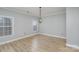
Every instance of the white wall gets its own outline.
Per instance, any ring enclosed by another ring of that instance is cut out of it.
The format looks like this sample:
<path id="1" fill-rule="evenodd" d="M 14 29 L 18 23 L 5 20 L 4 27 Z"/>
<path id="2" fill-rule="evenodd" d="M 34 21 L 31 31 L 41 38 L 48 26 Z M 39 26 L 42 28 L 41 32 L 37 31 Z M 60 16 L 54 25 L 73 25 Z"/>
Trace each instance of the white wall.
<path id="1" fill-rule="evenodd" d="M 66 20 L 67 20 L 66 24 L 67 36 L 67 44 L 72 45 L 79 46 L 79 8 L 75 7 L 71 8 L 67 8 L 66 13 Z"/>
<path id="2" fill-rule="evenodd" d="M 36 17 L 29 16 L 22 14 L 21 14 L 7 10 L 3 9 L 0 8 L 0 15 L 3 16 L 7 16 L 14 17 L 14 35 L 12 36 L 7 36 L 3 38 L 0 37 L 0 42 L 2 42 L 16 38 L 21 36 L 28 35 L 33 33 L 32 26 L 32 20 L 37 19 Z"/>
<path id="3" fill-rule="evenodd" d="M 58 36 L 62 37 L 66 37 L 66 17 L 65 13 L 63 14 L 59 14 L 50 16 L 43 18 L 43 22 L 40 24 L 40 28 L 39 32 L 42 33 L 44 33 Z"/>

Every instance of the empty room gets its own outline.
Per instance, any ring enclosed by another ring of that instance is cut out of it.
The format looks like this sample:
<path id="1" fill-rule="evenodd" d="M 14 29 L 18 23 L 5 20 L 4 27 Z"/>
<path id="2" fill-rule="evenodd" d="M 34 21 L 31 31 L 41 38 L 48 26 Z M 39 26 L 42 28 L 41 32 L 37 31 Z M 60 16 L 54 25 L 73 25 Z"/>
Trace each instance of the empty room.
<path id="1" fill-rule="evenodd" d="M 79 52 L 79 8 L 77 7 L 0 7 L 0 52 Z"/>

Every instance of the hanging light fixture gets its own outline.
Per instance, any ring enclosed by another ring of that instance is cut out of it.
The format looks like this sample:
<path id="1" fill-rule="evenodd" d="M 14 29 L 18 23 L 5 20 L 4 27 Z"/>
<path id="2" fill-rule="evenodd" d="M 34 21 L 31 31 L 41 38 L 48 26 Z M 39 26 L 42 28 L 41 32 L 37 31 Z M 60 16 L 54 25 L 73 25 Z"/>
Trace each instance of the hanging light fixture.
<path id="1" fill-rule="evenodd" d="M 42 7 L 39 7 L 39 12 L 40 16 L 39 19 L 39 23 L 43 23 L 42 22 L 41 10 Z"/>

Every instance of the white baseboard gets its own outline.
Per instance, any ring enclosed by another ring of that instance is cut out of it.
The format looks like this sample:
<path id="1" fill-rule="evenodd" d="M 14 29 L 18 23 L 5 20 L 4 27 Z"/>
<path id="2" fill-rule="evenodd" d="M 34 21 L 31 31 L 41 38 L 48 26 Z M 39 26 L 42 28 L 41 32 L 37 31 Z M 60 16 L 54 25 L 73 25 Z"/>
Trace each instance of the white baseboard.
<path id="1" fill-rule="evenodd" d="M 66 46 L 73 48 L 79 49 L 79 46 L 76 45 L 66 44 Z"/>
<path id="2" fill-rule="evenodd" d="M 60 36 L 54 35 L 43 33 L 38 33 L 40 34 L 53 37 L 61 38 L 66 39 L 66 37 L 62 37 Z"/>
<path id="3" fill-rule="evenodd" d="M 1 42 L 0 45 L 2 45 L 8 43 L 19 40 L 25 38 L 33 36 L 39 34 L 37 33 L 33 33 L 35 34 L 26 35 L 21 37 L 15 38 L 17 39 L 8 40 L 10 41 Z"/>

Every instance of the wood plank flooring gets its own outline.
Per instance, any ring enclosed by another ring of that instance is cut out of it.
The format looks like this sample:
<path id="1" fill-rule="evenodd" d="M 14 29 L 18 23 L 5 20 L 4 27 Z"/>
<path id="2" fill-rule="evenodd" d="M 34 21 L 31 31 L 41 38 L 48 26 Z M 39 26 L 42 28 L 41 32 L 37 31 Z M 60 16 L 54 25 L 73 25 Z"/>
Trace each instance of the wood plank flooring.
<path id="1" fill-rule="evenodd" d="M 65 39 L 55 38 L 57 37 L 52 37 L 41 35 L 34 35 L 36 36 L 26 38 L 19 40 L 9 43 L 2 45 L 0 45 L 0 52 L 79 52 L 79 50 L 77 49 L 72 48 L 68 47 L 65 46 L 66 42 Z"/>

